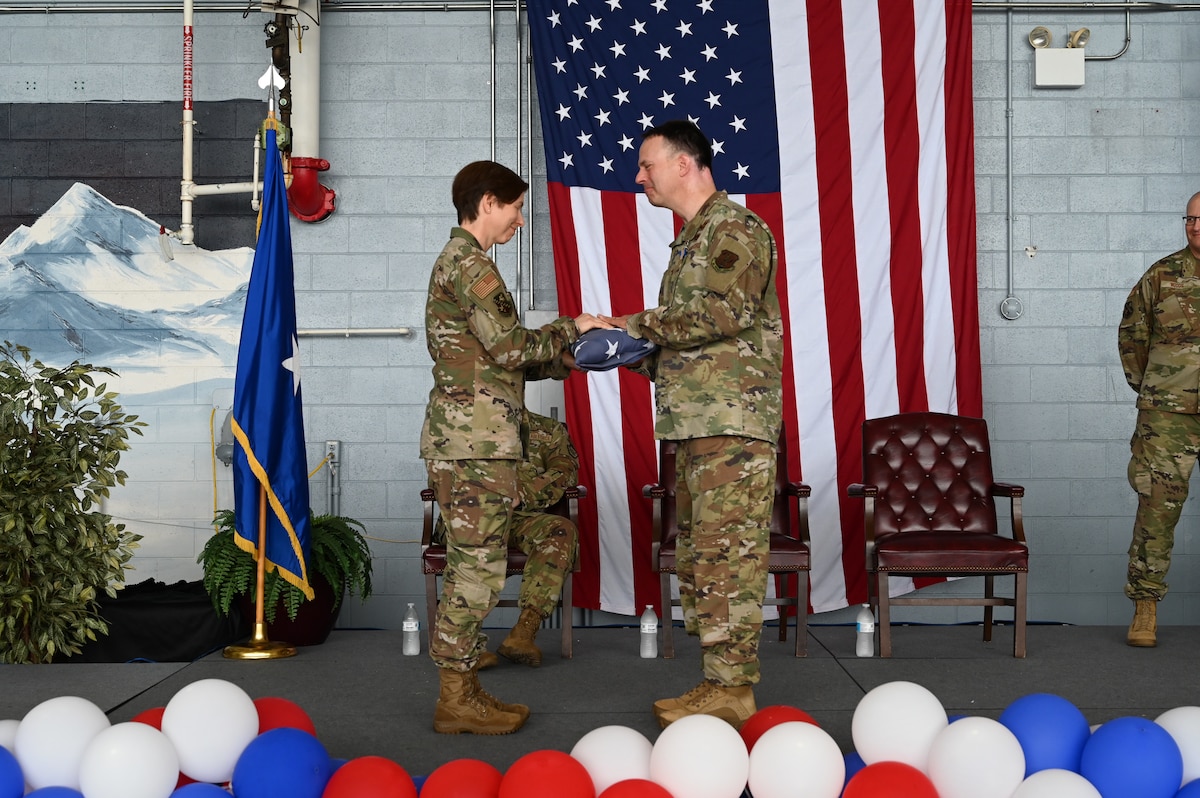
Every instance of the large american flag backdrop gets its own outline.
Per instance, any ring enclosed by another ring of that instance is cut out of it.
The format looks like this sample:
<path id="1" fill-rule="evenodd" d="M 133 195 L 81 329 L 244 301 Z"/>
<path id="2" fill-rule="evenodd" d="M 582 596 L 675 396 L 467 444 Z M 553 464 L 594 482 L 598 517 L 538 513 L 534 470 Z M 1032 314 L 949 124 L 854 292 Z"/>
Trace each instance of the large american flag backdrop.
<path id="1" fill-rule="evenodd" d="M 768 222 L 780 247 L 778 286 L 788 336 L 783 388 L 790 477 L 810 483 L 813 545 L 810 604 L 819 613 L 866 600 L 861 501 L 846 498 L 846 486 L 861 477 L 861 423 L 865 418 L 925 409 L 979 416 L 982 410 L 976 285 L 970 1 L 954 0 L 527 0 L 546 159 L 554 257 L 561 312 L 623 315 L 653 306 L 679 220 L 669 211 L 651 206 L 634 182 L 642 130 L 670 119 L 692 118 L 713 142 L 715 183 Z M 651 508 L 641 488 L 657 479 L 651 383 L 620 369 L 571 378 L 567 384 L 567 418 L 594 501 L 581 503 L 581 572 L 575 579 L 575 604 L 630 615 L 657 601 L 657 579 L 650 569 Z M 893 582 L 892 593 L 910 591 L 914 585 Z"/>

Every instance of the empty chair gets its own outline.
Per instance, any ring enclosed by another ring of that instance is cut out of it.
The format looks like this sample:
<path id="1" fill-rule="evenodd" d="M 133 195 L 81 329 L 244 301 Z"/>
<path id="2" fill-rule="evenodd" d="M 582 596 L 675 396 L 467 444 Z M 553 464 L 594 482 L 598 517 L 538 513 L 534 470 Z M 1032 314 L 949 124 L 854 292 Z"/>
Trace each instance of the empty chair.
<path id="1" fill-rule="evenodd" d="M 781 576 L 778 597 L 765 599 L 764 604 L 780 606 L 779 641 L 787 641 L 787 609 L 792 606 L 796 612 L 795 656 L 802 657 L 807 655 L 807 624 L 808 576 L 810 568 L 809 529 L 807 501 L 812 489 L 804 483 L 787 481 L 786 456 L 782 436 L 778 447 L 775 497 L 771 525 L 768 573 Z M 663 658 L 671 658 L 674 654 L 670 607 L 679 605 L 679 600 L 671 598 L 670 577 L 676 570 L 676 540 L 678 533 L 675 501 L 676 493 L 676 444 L 670 441 L 662 441 L 659 447 L 659 483 L 644 487 L 643 494 L 653 500 L 652 568 L 660 578 L 661 606 L 665 615 L 663 625 Z"/>
<path id="2" fill-rule="evenodd" d="M 865 539 L 869 589 L 879 610 L 880 656 L 891 656 L 890 607 L 904 605 L 984 606 L 983 640 L 992 640 L 993 606 L 1014 607 L 1014 657 L 1026 656 L 1026 608 L 1028 556 L 1021 511 L 1023 486 L 994 482 L 987 426 L 985 420 L 933 412 L 914 412 L 867 420 L 863 425 L 863 482 L 849 486 L 849 495 L 865 499 Z M 888 576 L 947 577 L 984 576 L 984 596 L 919 596 L 889 597 Z M 1007 496 L 1011 505 L 1011 535 L 1000 535 L 995 499 Z M 995 576 L 1014 576 L 1015 586 L 1012 598 L 994 595 Z"/>

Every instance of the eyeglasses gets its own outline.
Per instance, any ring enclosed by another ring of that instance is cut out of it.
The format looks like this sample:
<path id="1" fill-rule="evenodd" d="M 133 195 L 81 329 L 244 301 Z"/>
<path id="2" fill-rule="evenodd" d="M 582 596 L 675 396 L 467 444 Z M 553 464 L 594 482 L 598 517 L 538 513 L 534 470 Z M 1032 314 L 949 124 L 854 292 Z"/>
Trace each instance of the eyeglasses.
<path id="1" fill-rule="evenodd" d="M 1200 220 L 1200 216 L 1184 216 L 1180 218 L 1182 218 L 1186 225 L 1190 226 L 1195 224 Z"/>

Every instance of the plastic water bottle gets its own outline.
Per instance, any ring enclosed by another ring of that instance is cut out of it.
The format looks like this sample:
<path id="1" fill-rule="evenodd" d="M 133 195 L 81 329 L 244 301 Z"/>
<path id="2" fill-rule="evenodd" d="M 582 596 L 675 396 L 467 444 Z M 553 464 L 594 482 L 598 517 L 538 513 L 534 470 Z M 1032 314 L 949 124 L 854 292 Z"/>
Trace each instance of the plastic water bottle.
<path id="1" fill-rule="evenodd" d="M 658 654 L 658 643 L 657 639 L 658 625 L 658 618 L 652 605 L 647 605 L 640 619 L 640 658 L 656 658 Z"/>
<path id="2" fill-rule="evenodd" d="M 856 618 L 856 656 L 861 657 L 873 657 L 875 652 L 875 617 L 869 604 L 863 604 L 858 611 Z"/>
<path id="3" fill-rule="evenodd" d="M 409 603 L 402 624 L 402 654 L 408 656 L 418 655 L 420 651 L 420 637 L 419 633 L 420 623 L 413 603 Z"/>

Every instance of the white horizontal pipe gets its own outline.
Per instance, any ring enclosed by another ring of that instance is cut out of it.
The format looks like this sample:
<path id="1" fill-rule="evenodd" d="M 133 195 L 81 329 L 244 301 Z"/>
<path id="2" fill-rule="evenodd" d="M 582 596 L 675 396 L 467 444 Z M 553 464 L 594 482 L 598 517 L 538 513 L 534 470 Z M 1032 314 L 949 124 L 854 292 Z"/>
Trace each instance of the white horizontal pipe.
<path id="1" fill-rule="evenodd" d="M 238 182 L 234 183 L 200 184 L 192 184 L 187 190 L 191 197 L 211 195 L 250 193 L 257 192 L 259 184 L 255 182 Z"/>
<path id="2" fill-rule="evenodd" d="M 297 337 L 374 337 L 397 336 L 410 336 L 412 332 L 411 328 L 405 327 L 389 328 L 319 329 L 303 329 L 297 331 Z"/>

